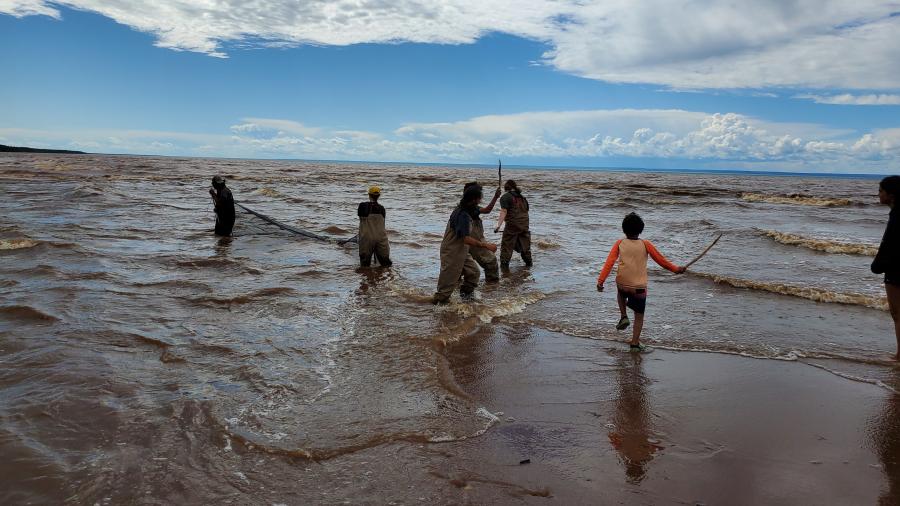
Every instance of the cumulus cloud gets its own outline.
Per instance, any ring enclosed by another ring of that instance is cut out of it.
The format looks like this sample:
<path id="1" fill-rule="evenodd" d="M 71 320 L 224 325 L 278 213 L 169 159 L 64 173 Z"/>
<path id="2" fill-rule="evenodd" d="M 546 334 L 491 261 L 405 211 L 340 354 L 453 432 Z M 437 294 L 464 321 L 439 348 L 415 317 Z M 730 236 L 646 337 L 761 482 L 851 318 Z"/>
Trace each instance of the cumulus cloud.
<path id="1" fill-rule="evenodd" d="M 796 98 L 812 100 L 818 103 L 836 105 L 900 105 L 900 94 L 872 94 L 858 95 L 848 94 L 826 95 L 802 94 L 795 97 Z"/>
<path id="2" fill-rule="evenodd" d="M 543 63 L 573 74 L 611 82 L 650 83 L 690 89 L 789 87 L 898 90 L 900 83 L 900 19 L 898 2 L 885 0 L 759 0 L 751 2 L 726 2 L 714 0 L 606 0 L 598 3 L 575 0 L 447 0 L 438 3 L 416 0 L 313 0 L 302 2 L 283 0 L 192 2 L 181 0 L 158 0 L 154 2 L 128 2 L 121 0 L 0 0 L 0 12 L 16 16 L 37 15 L 61 16 L 55 5 L 91 11 L 157 37 L 157 46 L 224 57 L 229 47 L 314 44 L 327 45 L 409 42 L 452 44 L 471 43 L 489 32 L 505 33 L 548 43 Z"/>
<path id="3" fill-rule="evenodd" d="M 859 171 L 878 172 L 896 169 L 900 161 L 900 128 L 880 130 L 859 134 L 813 124 L 770 122 L 734 113 L 709 114 L 697 111 L 624 109 L 618 110 L 553 111 L 481 116 L 458 122 L 409 123 L 387 133 L 339 130 L 311 126 L 285 119 L 248 118 L 230 127 L 230 133 L 207 135 L 173 132 L 88 130 L 72 132 L 51 132 L 9 128 L 0 130 L 0 136 L 8 143 L 46 147 L 69 147 L 106 152 L 210 156 L 472 163 L 493 160 L 498 156 L 511 160 L 545 163 L 607 165 L 610 160 L 632 159 L 644 163 L 662 160 L 683 162 L 687 166 L 702 166 L 805 170 Z"/>
<path id="4" fill-rule="evenodd" d="M 17 17 L 21 17 L 35 15 L 44 15 L 59 19 L 60 15 L 58 10 L 52 7 L 46 2 L 42 0 L 0 0 L 0 13 L 5 13 Z"/>
<path id="5" fill-rule="evenodd" d="M 800 136 L 826 140 L 844 136 L 849 132 L 811 124 L 766 122 L 733 113 L 716 114 L 679 110 L 621 110 L 542 112 L 484 116 L 453 123 L 410 124 L 395 130 L 400 139 L 432 144 L 453 142 L 468 149 L 488 148 L 499 154 L 519 156 L 607 157 L 612 156 L 699 159 L 725 159 L 768 160 L 788 157 L 804 151 L 805 143 Z"/>
<path id="6" fill-rule="evenodd" d="M 305 136 L 310 136 L 315 135 L 319 132 L 319 128 L 310 127 L 295 121 L 279 119 L 251 118 L 245 118 L 243 123 L 231 126 L 232 133 L 241 134 L 257 134 L 263 136 L 270 134 L 273 132 L 281 134 L 297 134 Z"/>

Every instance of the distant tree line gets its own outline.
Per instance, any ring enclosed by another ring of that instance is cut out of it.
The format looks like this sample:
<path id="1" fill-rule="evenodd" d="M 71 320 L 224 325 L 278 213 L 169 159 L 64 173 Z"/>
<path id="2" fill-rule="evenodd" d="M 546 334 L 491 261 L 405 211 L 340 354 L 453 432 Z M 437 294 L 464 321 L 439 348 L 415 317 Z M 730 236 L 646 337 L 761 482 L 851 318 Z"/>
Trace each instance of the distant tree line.
<path id="1" fill-rule="evenodd" d="M 49 149 L 33 148 L 27 147 L 9 146 L 0 144 L 0 152 L 13 152 L 36 153 L 46 153 L 69 154 L 87 154 L 82 151 L 69 150 Z"/>

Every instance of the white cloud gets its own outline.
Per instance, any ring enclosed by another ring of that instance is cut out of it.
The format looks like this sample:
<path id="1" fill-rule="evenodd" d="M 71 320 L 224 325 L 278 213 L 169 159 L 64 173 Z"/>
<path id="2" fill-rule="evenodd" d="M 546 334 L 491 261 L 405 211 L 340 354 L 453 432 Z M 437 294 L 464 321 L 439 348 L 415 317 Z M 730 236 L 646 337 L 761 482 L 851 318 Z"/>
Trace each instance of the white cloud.
<path id="1" fill-rule="evenodd" d="M 827 95 L 803 94 L 795 97 L 796 98 L 812 100 L 820 104 L 843 105 L 900 105 L 900 94 L 875 94 L 857 95 L 849 94 Z"/>
<path id="2" fill-rule="evenodd" d="M 0 137 L 13 144 L 46 147 L 68 147 L 103 152 L 208 156 L 440 162 L 481 162 L 497 158 L 552 163 L 610 164 L 609 160 L 633 159 L 651 163 L 655 160 L 682 161 L 685 165 L 800 170 L 811 171 L 876 172 L 897 171 L 900 166 L 900 128 L 876 130 L 861 135 L 813 124 L 770 122 L 734 113 L 710 114 L 695 111 L 622 109 L 616 110 L 553 111 L 483 116 L 457 122 L 419 123 L 406 124 L 389 133 L 336 130 L 279 119 L 249 118 L 232 126 L 229 133 L 215 135 L 137 130 L 115 131 L 109 130 L 49 131 L 0 128 Z"/>
<path id="3" fill-rule="evenodd" d="M 295 121 L 278 119 L 252 118 L 245 118 L 243 123 L 231 126 L 231 130 L 237 134 L 256 134 L 265 135 L 269 133 L 274 132 L 289 134 L 297 134 L 305 136 L 317 135 L 319 128 L 309 127 Z"/>
<path id="4" fill-rule="evenodd" d="M 900 69 L 896 64 L 900 59 L 900 17 L 890 15 L 899 8 L 896 2 L 863 0 L 858 2 L 835 0 L 759 0 L 748 2 L 646 0 L 591 3 L 578 13 L 578 23 L 553 38 L 554 47 L 547 56 L 558 69 L 605 81 L 660 83 L 690 89 L 800 86 L 815 88 L 835 88 L 887 89 L 900 87 Z"/>
<path id="5" fill-rule="evenodd" d="M 17 17 L 21 17 L 35 15 L 46 15 L 58 19 L 60 15 L 58 10 L 52 7 L 46 2 L 42 0 L 0 0 L 0 13 L 5 13 Z"/>
<path id="6" fill-rule="evenodd" d="M 572 0 L 446 0 L 437 3 L 415 0 L 315 0 L 300 2 L 281 0 L 190 2 L 183 0 L 158 0 L 154 2 L 128 2 L 124 0 L 0 0 L 0 12 L 20 16 L 40 14 L 59 17 L 55 4 L 96 12 L 138 30 L 156 35 L 159 47 L 200 52 L 224 58 L 227 47 L 277 46 L 307 44 L 330 45 L 406 42 L 454 44 L 471 43 L 488 32 L 500 32 L 545 42 L 550 46 L 544 61 L 569 73 L 610 82 L 651 83 L 687 89 L 789 87 L 900 90 L 900 3 L 889 0 L 758 0 L 751 2 L 728 2 L 713 0 L 607 0 L 601 3 Z"/>

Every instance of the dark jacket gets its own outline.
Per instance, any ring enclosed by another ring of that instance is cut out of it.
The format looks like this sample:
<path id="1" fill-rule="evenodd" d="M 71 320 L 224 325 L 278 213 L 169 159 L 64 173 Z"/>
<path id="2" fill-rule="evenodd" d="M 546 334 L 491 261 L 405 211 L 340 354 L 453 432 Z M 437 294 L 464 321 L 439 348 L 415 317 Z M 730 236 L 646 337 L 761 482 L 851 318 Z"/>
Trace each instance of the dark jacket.
<path id="1" fill-rule="evenodd" d="M 361 219 L 367 217 L 371 214 L 380 214 L 386 218 L 386 212 L 385 208 L 376 202 L 368 201 L 359 204 L 358 209 L 358 215 Z"/>
<path id="2" fill-rule="evenodd" d="M 221 190 L 217 191 L 217 196 L 215 209 L 218 219 L 233 222 L 235 219 L 235 205 L 233 195 L 230 189 L 225 187 Z"/>
<path id="3" fill-rule="evenodd" d="M 871 268 L 872 272 L 879 274 L 886 274 L 887 278 L 897 279 L 900 274 L 900 208 L 896 207 L 890 212 L 887 226 L 876 256 L 872 263 Z"/>

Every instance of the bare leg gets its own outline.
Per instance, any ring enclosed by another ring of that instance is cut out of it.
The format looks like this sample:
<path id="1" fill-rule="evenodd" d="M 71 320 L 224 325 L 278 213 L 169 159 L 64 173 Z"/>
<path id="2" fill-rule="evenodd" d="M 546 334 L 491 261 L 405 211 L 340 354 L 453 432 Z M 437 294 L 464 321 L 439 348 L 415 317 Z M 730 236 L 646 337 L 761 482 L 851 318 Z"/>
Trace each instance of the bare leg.
<path id="1" fill-rule="evenodd" d="M 640 343 L 640 338 L 644 321 L 644 313 L 635 313 L 634 317 L 633 328 L 633 337 L 630 345 L 636 345 Z"/>
<path id="2" fill-rule="evenodd" d="M 900 361 L 900 285 L 889 284 L 887 282 L 885 285 L 889 309 L 894 323 L 895 331 L 895 335 L 897 342 L 897 352 L 895 356 L 896 360 Z"/>
<path id="3" fill-rule="evenodd" d="M 622 293 L 617 291 L 617 302 L 619 307 L 621 318 L 627 317 L 626 307 L 626 303 L 625 299 L 622 294 Z"/>

